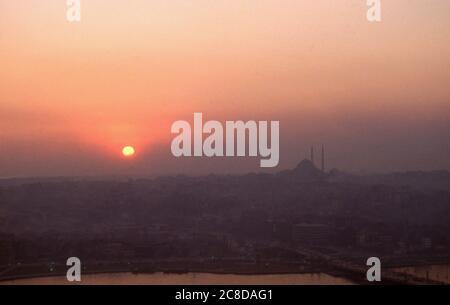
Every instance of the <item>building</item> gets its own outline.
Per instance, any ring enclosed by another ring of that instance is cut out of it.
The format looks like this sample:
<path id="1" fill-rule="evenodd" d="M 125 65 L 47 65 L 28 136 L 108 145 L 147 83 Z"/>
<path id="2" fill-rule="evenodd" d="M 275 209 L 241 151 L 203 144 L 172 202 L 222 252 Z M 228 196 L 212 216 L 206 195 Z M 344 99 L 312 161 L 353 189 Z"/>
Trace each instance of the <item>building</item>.
<path id="1" fill-rule="evenodd" d="M 332 232 L 329 226 L 321 224 L 294 224 L 292 231 L 292 236 L 294 241 L 300 244 L 313 245 L 327 244 L 329 242 L 330 238 Z"/>

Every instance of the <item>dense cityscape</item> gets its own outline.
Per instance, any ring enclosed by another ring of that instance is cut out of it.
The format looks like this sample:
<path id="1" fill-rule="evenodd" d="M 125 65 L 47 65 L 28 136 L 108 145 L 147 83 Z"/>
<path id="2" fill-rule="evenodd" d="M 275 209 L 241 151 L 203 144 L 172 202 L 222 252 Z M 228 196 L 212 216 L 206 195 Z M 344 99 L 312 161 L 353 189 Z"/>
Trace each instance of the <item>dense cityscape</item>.
<path id="1" fill-rule="evenodd" d="M 327 172 L 317 169 L 311 161 L 305 159 L 295 169 L 273 174 L 250 174 L 241 176 L 161 177 L 153 179 L 133 178 L 114 179 L 77 178 L 5 179 L 0 182 L 0 278 L 6 279 L 40 275 L 64 274 L 66 258 L 74 256 L 81 258 L 85 272 L 131 271 L 136 272 L 207 272 L 252 274 L 322 272 L 341 275 L 358 281 L 360 270 L 368 257 L 375 256 L 382 258 L 384 266 L 395 267 L 450 263 L 450 172 L 417 172 L 364 176 L 357 176 L 334 170 Z"/>

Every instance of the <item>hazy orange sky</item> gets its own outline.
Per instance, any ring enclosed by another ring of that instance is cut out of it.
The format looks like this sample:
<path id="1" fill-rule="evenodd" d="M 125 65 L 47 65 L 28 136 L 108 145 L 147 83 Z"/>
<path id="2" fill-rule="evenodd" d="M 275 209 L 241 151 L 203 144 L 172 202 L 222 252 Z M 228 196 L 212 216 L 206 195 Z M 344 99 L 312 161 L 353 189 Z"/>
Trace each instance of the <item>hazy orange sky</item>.
<path id="1" fill-rule="evenodd" d="M 366 19 L 366 0 L 333 1 L 269 0 L 154 0 L 82 0 L 82 18 L 80 24 L 66 21 L 66 0 L 0 0 L 0 176 L 142 174 L 184 173 L 189 174 L 258 171 L 259 159 L 175 159 L 170 152 L 170 124 L 179 119 L 192 120 L 193 112 L 203 112 L 205 119 L 234 120 L 279 120 L 281 131 L 280 166 L 276 170 L 292 167 L 308 154 L 310 145 L 327 145 L 327 166 L 350 170 L 387 171 L 414 169 L 450 169 L 450 1 L 434 0 L 404 0 L 382 1 L 382 23 L 369 23 Z M 135 145 L 138 154 L 134 160 L 124 161 L 119 152 L 124 145 Z"/>

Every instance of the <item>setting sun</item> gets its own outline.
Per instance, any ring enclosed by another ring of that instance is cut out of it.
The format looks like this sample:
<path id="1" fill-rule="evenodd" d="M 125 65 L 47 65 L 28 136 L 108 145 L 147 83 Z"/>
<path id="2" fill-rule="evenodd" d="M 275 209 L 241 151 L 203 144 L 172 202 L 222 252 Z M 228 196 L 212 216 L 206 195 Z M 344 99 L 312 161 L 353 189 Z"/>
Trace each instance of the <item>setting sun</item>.
<path id="1" fill-rule="evenodd" d="M 130 157 L 134 155 L 135 153 L 135 149 L 131 146 L 125 146 L 122 150 L 122 154 L 126 157 Z"/>

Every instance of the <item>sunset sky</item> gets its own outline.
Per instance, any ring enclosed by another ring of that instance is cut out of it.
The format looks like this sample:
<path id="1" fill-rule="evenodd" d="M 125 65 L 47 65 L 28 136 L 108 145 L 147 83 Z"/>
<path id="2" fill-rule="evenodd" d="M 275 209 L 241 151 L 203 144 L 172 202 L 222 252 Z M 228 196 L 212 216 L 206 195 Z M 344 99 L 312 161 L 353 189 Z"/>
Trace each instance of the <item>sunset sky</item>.
<path id="1" fill-rule="evenodd" d="M 327 167 L 353 171 L 382 171 L 450 169 L 450 1 L 398 0 L 382 2 L 382 23 L 369 23 L 366 18 L 366 0 L 335 1 L 331 0 L 235 0 L 82 0 L 81 23 L 69 23 L 66 19 L 66 0 L 0 0 L 0 177 L 25 176 L 134 174 L 138 175 L 228 173 L 259 171 L 259 159 L 175 159 L 170 153 L 171 123 L 181 119 L 192 121 L 194 112 L 202 112 L 206 120 L 280 120 L 280 166 L 275 171 L 293 167 L 302 159 L 309 156 L 309 146 L 325 144 L 327 152 Z M 135 146 L 136 158 L 125 161 L 120 151 L 127 145 Z"/>

